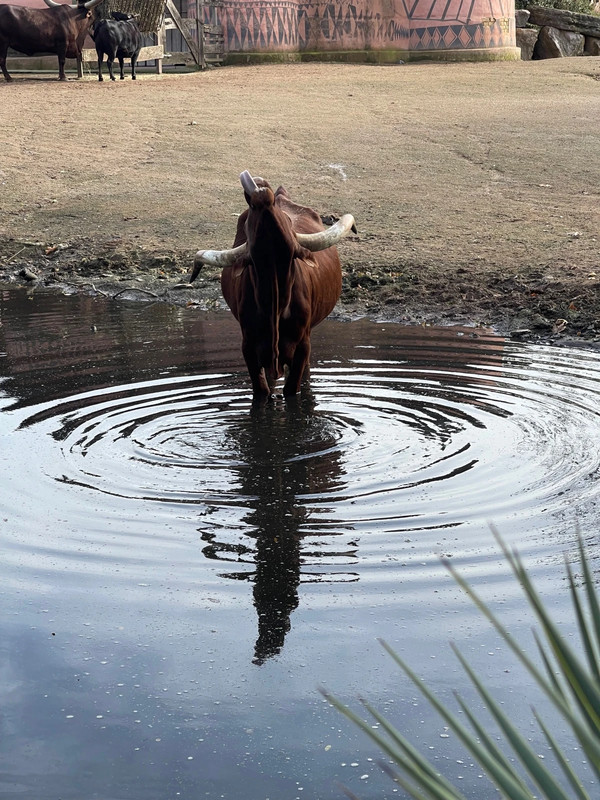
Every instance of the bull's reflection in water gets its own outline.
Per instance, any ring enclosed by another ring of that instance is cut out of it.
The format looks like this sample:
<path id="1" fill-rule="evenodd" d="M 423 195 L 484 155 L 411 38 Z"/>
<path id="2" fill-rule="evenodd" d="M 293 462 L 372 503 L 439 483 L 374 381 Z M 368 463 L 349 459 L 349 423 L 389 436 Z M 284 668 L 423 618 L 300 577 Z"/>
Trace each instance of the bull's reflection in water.
<path id="1" fill-rule="evenodd" d="M 302 549 L 302 540 L 308 535 L 313 539 L 322 534 L 329 536 L 342 532 L 333 525 L 332 510 L 318 506 L 327 519 L 320 529 L 312 517 L 311 508 L 319 498 L 343 485 L 344 471 L 336 444 L 336 429 L 327 417 L 316 412 L 314 399 L 309 389 L 304 389 L 301 395 L 281 401 L 254 404 L 247 418 L 228 428 L 228 434 L 235 439 L 234 450 L 239 458 L 239 488 L 247 509 L 242 519 L 245 531 L 244 542 L 219 541 L 221 535 L 210 530 L 201 532 L 203 540 L 209 543 L 203 551 L 208 558 L 253 562 L 252 571 L 227 573 L 225 577 L 252 581 L 254 602 L 258 617 L 258 635 L 255 647 L 254 664 L 260 664 L 280 652 L 291 626 L 290 615 L 298 605 L 299 582 L 322 579 L 316 571 L 301 574 L 304 560 L 309 558 L 317 560 L 321 554 L 318 543 L 311 554 Z M 327 549 L 327 555 L 332 558 L 343 556 L 345 560 L 355 558 L 356 544 L 349 542 L 342 553 Z M 355 580 L 357 576 L 346 573 L 345 579 Z"/>

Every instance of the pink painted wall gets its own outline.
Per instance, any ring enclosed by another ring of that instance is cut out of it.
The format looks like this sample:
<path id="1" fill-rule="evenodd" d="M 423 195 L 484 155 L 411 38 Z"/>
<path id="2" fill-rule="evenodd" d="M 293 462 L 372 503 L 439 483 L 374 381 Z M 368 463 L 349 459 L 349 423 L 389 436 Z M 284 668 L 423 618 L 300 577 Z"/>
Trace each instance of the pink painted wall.
<path id="1" fill-rule="evenodd" d="M 359 50 L 460 50 L 515 47 L 514 0 L 336 0 L 332 3 L 325 0 L 225 0 L 219 14 L 225 30 L 226 49 L 230 52 L 317 52 Z"/>
<path id="2" fill-rule="evenodd" d="M 322 0 L 311 0 L 302 4 L 299 20 L 300 33 L 303 43 L 303 49 L 311 51 L 320 50 L 334 50 L 407 48 L 409 36 L 409 20 L 407 11 L 402 0 L 340 0 L 335 3 L 329 3 Z"/>

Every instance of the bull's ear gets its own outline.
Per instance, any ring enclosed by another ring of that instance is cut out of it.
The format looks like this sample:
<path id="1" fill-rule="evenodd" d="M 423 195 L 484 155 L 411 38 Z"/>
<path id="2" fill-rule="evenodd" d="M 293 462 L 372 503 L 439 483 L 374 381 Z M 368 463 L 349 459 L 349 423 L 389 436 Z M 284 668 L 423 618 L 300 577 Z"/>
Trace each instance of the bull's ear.
<path id="1" fill-rule="evenodd" d="M 294 253 L 294 258 L 298 258 L 307 261 L 314 261 L 314 257 L 311 251 L 296 242 L 296 247 Z"/>

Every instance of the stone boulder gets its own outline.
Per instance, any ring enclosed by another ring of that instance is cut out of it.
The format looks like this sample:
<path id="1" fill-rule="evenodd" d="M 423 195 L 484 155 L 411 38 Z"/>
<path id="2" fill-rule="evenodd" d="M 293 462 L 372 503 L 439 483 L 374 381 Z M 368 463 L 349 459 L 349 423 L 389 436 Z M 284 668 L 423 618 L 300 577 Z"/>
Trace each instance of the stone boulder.
<path id="1" fill-rule="evenodd" d="M 570 57 L 583 55 L 585 40 L 585 35 L 566 30 L 561 30 L 548 26 L 544 26 L 539 32 L 533 55 L 533 59 L 540 59 L 566 57 Z"/>
<path id="2" fill-rule="evenodd" d="M 530 16 L 530 12 L 526 9 L 516 9 L 515 12 L 515 20 L 516 28 L 525 28 L 529 21 Z"/>
<path id="3" fill-rule="evenodd" d="M 594 56 L 600 56 L 600 38 L 588 36 L 585 37 L 584 53 L 585 55 Z"/>
<path id="4" fill-rule="evenodd" d="M 583 35 L 600 37 L 600 17 L 591 15 L 572 12 L 562 9 L 548 8 L 531 5 L 528 8 L 530 15 L 529 22 L 542 27 L 548 26 L 562 30 L 573 31 Z"/>
<path id="5" fill-rule="evenodd" d="M 516 28 L 516 46 L 521 48 L 521 60 L 531 60 L 533 57 L 534 50 L 538 37 L 538 29 L 530 28 Z"/>

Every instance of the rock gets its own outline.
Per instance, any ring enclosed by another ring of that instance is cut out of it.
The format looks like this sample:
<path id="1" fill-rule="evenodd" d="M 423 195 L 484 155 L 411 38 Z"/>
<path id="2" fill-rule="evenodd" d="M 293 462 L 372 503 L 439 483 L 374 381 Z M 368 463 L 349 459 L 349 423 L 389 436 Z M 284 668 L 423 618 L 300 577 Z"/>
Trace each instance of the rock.
<path id="1" fill-rule="evenodd" d="M 585 37 L 581 34 L 566 30 L 561 30 L 548 26 L 544 26 L 539 32 L 533 55 L 534 59 L 554 58 L 579 56 L 583 54 Z"/>
<path id="2" fill-rule="evenodd" d="M 522 328 L 516 330 L 510 331 L 509 336 L 514 339 L 518 339 L 523 338 L 530 335 L 533 331 L 529 328 Z"/>
<path id="3" fill-rule="evenodd" d="M 532 60 L 534 50 L 538 37 L 538 29 L 530 28 L 516 28 L 516 45 L 521 48 L 521 60 Z"/>
<path id="4" fill-rule="evenodd" d="M 526 9 L 516 9 L 515 12 L 515 22 L 517 28 L 525 28 L 529 21 L 530 15 L 530 11 Z"/>
<path id="5" fill-rule="evenodd" d="M 594 15 L 582 14 L 554 8 L 546 8 L 538 6 L 528 6 L 530 14 L 529 22 L 542 27 L 553 27 L 561 30 L 572 31 L 586 35 L 600 37 L 600 17 Z"/>
<path id="6" fill-rule="evenodd" d="M 29 282 L 38 281 L 38 275 L 32 270 L 28 268 L 24 268 L 19 272 L 19 276 L 23 278 Z"/>
<path id="7" fill-rule="evenodd" d="M 584 53 L 590 56 L 600 56 L 600 38 L 589 36 L 585 36 Z"/>

